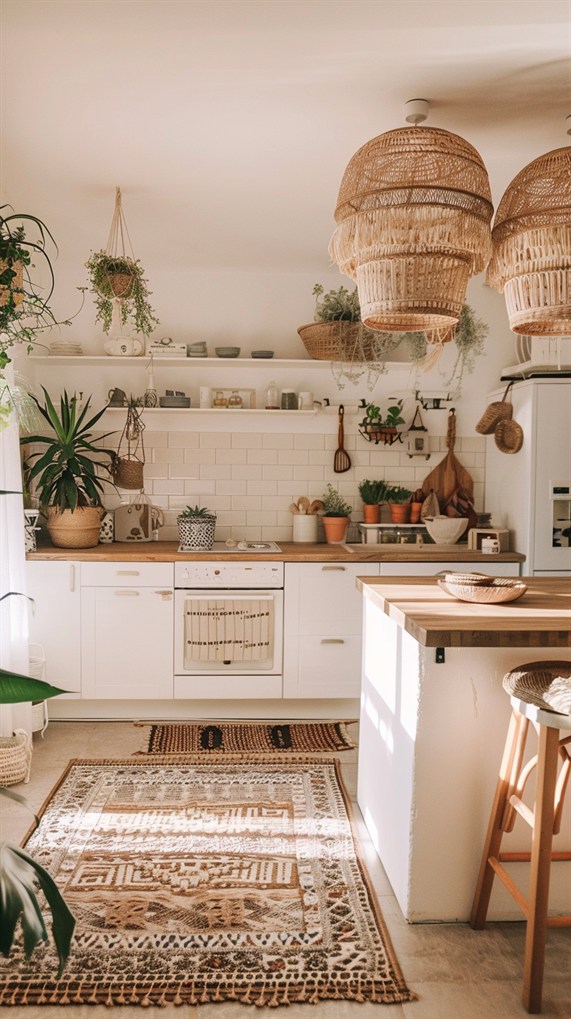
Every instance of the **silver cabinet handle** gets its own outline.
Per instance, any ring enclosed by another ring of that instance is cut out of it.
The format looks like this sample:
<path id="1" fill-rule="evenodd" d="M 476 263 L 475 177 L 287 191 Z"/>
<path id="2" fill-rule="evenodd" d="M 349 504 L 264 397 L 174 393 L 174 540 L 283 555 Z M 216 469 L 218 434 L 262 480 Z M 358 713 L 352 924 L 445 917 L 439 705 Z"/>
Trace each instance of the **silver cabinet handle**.
<path id="1" fill-rule="evenodd" d="M 344 644 L 345 642 L 343 639 L 339 638 L 325 638 L 320 641 L 321 644 Z"/>
<path id="2" fill-rule="evenodd" d="M 117 576 L 138 576 L 140 575 L 139 571 L 135 570 L 117 570 L 116 573 Z"/>
<path id="3" fill-rule="evenodd" d="M 154 593 L 161 596 L 163 601 L 167 601 L 171 600 L 173 596 L 173 592 L 170 590 L 159 590 Z"/>
<path id="4" fill-rule="evenodd" d="M 322 571 L 345 571 L 346 567 L 342 565 L 322 565 Z"/>
<path id="5" fill-rule="evenodd" d="M 116 596 L 129 596 L 138 597 L 140 592 L 136 590 L 130 589 L 119 589 L 114 592 Z"/>

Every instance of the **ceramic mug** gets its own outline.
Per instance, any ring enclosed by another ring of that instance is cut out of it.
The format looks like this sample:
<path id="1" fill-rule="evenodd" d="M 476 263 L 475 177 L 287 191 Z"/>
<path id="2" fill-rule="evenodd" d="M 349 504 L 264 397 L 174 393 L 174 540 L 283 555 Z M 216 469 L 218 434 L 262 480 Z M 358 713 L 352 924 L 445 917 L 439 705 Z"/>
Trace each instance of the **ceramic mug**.
<path id="1" fill-rule="evenodd" d="M 299 392 L 298 401 L 298 410 L 312 410 L 314 406 L 314 402 L 313 393 L 305 391 Z"/>
<path id="2" fill-rule="evenodd" d="M 138 356 L 143 353 L 143 344 L 138 339 L 127 336 L 118 336 L 120 337 L 111 338 L 105 342 L 104 349 L 107 354 L 114 356 Z"/>

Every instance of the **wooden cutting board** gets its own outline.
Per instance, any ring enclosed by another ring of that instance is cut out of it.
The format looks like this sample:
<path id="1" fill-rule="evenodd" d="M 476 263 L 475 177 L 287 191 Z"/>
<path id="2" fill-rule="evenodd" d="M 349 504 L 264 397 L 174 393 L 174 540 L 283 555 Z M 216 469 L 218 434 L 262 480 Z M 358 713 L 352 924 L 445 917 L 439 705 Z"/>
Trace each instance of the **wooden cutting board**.
<path id="1" fill-rule="evenodd" d="M 430 473 L 422 483 L 422 489 L 426 496 L 432 489 L 438 497 L 441 507 L 447 502 L 450 497 L 458 488 L 462 488 L 469 497 L 473 499 L 473 479 L 454 454 L 454 449 L 456 434 L 456 418 L 455 411 L 452 407 L 449 413 L 447 437 L 446 441 L 448 452 L 444 458 Z"/>

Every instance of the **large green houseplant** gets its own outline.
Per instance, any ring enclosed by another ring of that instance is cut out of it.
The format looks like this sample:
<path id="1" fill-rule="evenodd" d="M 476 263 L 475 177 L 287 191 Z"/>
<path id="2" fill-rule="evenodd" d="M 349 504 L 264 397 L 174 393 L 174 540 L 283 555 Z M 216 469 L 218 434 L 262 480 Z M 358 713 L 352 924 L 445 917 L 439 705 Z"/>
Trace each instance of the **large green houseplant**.
<path id="1" fill-rule="evenodd" d="M 115 452 L 101 445 L 95 445 L 92 429 L 102 416 L 106 408 L 89 417 L 90 397 L 79 411 L 76 399 L 63 392 L 58 412 L 46 390 L 43 386 L 44 403 L 33 397 L 40 414 L 48 426 L 49 434 L 22 435 L 20 442 L 25 445 L 38 444 L 43 448 L 28 454 L 24 464 L 27 487 L 35 490 L 39 503 L 39 507 L 46 517 L 48 531 L 53 544 L 60 547 L 84 548 L 98 544 L 102 511 L 101 497 L 106 483 L 111 484 L 110 468 L 116 456 Z M 100 443 L 111 433 L 100 436 Z"/>
<path id="2" fill-rule="evenodd" d="M 0 371 L 11 359 L 8 351 L 16 343 L 24 343 L 30 348 L 39 332 L 57 323 L 49 305 L 54 287 L 54 272 L 46 246 L 50 241 L 57 250 L 53 236 L 45 224 L 34 215 L 16 213 L 6 204 L 0 207 Z M 34 258 L 39 259 L 47 270 L 48 281 L 47 286 L 35 282 L 31 273 Z M 30 230 L 39 238 L 35 240 L 27 235 Z"/>
<path id="3" fill-rule="evenodd" d="M 19 923 L 22 927 L 24 952 L 28 958 L 40 942 L 49 940 L 43 912 L 45 908 L 42 901 L 38 896 L 38 885 L 46 901 L 52 917 L 52 933 L 59 959 L 58 979 L 61 975 L 68 957 L 75 926 L 75 921 L 51 875 L 22 848 L 7 842 L 0 842 L 0 951 L 6 958 L 11 952 Z M 0 668 L 0 705 L 30 702 L 50 698 L 66 692 L 42 681 Z M 11 799 L 33 812 L 26 799 L 13 790 L 0 785 L 0 795 Z M 39 821 L 34 813 L 36 827 Z M 10 596 L 6 593 L 0 600 Z"/>

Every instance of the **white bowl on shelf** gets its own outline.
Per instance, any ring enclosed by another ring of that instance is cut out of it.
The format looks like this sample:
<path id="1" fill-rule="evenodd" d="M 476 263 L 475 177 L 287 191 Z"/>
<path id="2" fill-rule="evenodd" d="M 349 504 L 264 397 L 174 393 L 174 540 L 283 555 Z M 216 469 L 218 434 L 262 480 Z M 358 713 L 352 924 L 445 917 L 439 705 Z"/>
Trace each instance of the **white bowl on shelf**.
<path id="1" fill-rule="evenodd" d="M 438 515 L 431 518 L 425 518 L 424 523 L 430 536 L 436 544 L 441 544 L 450 545 L 455 544 L 464 533 L 468 525 L 468 518 L 449 517 L 444 515 Z"/>

